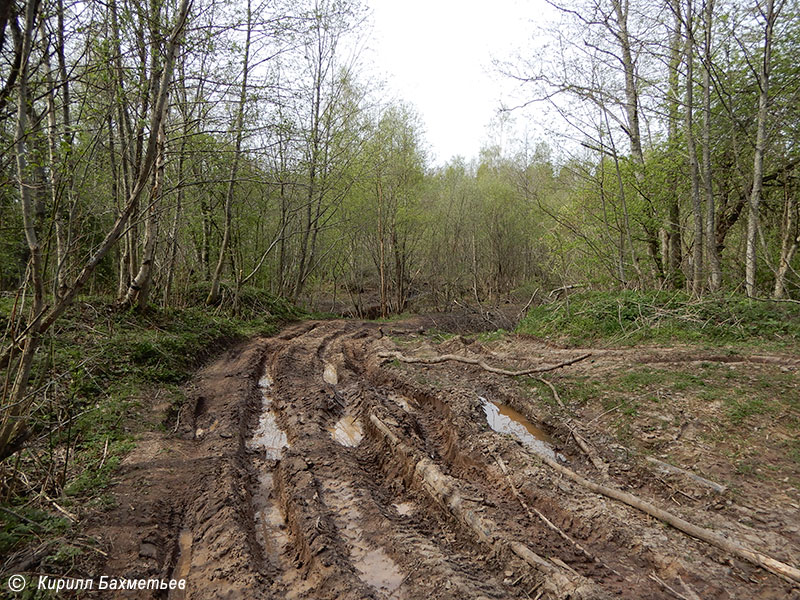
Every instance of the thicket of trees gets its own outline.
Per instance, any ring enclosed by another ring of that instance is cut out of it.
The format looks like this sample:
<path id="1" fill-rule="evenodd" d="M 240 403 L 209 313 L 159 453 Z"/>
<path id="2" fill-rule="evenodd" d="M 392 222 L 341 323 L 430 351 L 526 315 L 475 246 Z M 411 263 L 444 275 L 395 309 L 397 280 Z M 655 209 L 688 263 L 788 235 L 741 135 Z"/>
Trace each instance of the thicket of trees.
<path id="1" fill-rule="evenodd" d="M 797 0 L 662 0 L 577 0 L 561 7 L 561 21 L 550 35 L 551 45 L 502 69 L 525 84 L 531 102 L 546 102 L 573 130 L 582 151 L 553 158 L 547 145 L 526 140 L 488 147 L 474 160 L 456 158 L 438 169 L 428 165 L 421 123 L 410 106 L 384 100 L 380 89 L 361 75 L 358 51 L 367 14 L 350 0 L 169 0 L 86 2 L 66 0 L 3 0 L 0 7 L 0 289 L 14 302 L 0 349 L 0 367 L 6 370 L 0 430 L 0 458 L 24 443 L 30 364 L 43 336 L 80 292 L 114 295 L 121 306 L 176 305 L 200 297 L 209 304 L 234 301 L 244 286 L 255 286 L 315 307 L 377 317 L 421 305 L 445 307 L 462 298 L 484 302 L 558 285 L 588 283 L 605 287 L 685 287 L 695 293 L 740 289 L 752 296 L 799 296 L 797 184 L 800 72 L 795 59 L 800 42 Z"/>
<path id="2" fill-rule="evenodd" d="M 748 2 L 717 0 L 669 0 L 653 3 L 630 0 L 577 0 L 559 7 L 561 20 L 546 38 L 552 42 L 532 58 L 502 65 L 504 72 L 523 83 L 532 103 L 547 103 L 571 128 L 587 152 L 562 168 L 570 169 L 581 182 L 566 201 L 551 203 L 547 211 L 581 253 L 575 278 L 592 269 L 601 281 L 629 287 L 686 287 L 696 294 L 723 289 L 742 290 L 749 296 L 796 296 L 798 280 L 796 256 L 798 241 L 797 182 L 800 75 L 795 58 L 800 42 L 800 14 L 794 0 L 755 0 Z"/>

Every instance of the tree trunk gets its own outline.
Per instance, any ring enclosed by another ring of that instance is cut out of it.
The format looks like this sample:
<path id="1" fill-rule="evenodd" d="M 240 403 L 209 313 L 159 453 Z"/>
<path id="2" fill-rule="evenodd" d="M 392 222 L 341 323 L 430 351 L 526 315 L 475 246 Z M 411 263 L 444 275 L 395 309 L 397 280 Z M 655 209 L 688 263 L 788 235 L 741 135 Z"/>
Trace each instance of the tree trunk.
<path id="1" fill-rule="evenodd" d="M 158 152 L 156 160 L 155 175 L 150 196 L 150 202 L 147 208 L 147 219 L 145 223 L 145 238 L 142 255 L 142 260 L 138 272 L 130 284 L 122 304 L 131 306 L 136 305 L 137 311 L 142 311 L 146 308 L 152 283 L 153 265 L 155 254 L 156 243 L 158 236 L 158 206 L 161 198 L 164 174 L 165 150 L 166 145 L 164 128 L 162 123 L 159 133 Z"/>
<path id="2" fill-rule="evenodd" d="M 248 81 L 252 26 L 251 0 L 247 2 L 247 27 L 243 67 L 242 83 L 235 124 L 235 149 L 225 199 L 225 217 L 223 237 L 217 263 L 212 278 L 210 291 L 206 301 L 208 305 L 219 302 L 220 292 L 220 282 L 222 270 L 231 239 L 232 206 L 236 180 L 238 173 L 243 135 L 243 125 Z"/>
<path id="3" fill-rule="evenodd" d="M 694 109 L 693 95 L 694 47 L 694 13 L 692 0 L 687 0 L 685 21 L 686 27 L 685 59 L 686 65 L 685 131 L 691 184 L 691 194 L 694 226 L 693 230 L 694 234 L 692 260 L 692 290 L 695 295 L 701 295 L 704 287 L 703 244 L 704 234 L 702 204 L 699 186 L 699 172 L 694 133 L 693 113 Z"/>
<path id="4" fill-rule="evenodd" d="M 764 45 L 764 53 L 758 78 L 759 88 L 759 100 L 757 118 L 757 130 L 754 157 L 753 180 L 749 204 L 746 241 L 745 287 L 747 295 L 751 297 L 756 295 L 756 264 L 757 260 L 756 247 L 760 204 L 763 188 L 763 166 L 766 143 L 766 122 L 768 117 L 769 97 L 769 88 L 771 68 L 771 54 L 774 26 L 779 11 L 775 10 L 774 0 L 766 0 Z"/>
<path id="5" fill-rule="evenodd" d="M 382 319 L 387 317 L 387 288 L 385 270 L 385 246 L 383 218 L 383 193 L 380 175 L 378 173 L 377 186 L 378 214 L 378 231 L 379 253 L 379 267 L 380 289 L 380 310 Z"/>
<path id="6" fill-rule="evenodd" d="M 702 162 L 703 184 L 706 206 L 705 237 L 705 249 L 710 280 L 709 285 L 710 291 L 715 292 L 719 290 L 722 276 L 720 260 L 715 240 L 716 224 L 715 219 L 716 213 L 713 187 L 711 155 L 711 84 L 710 80 L 711 62 L 712 27 L 714 0 L 705 0 L 704 15 L 704 53 L 702 83 L 703 99 L 702 144 Z"/>
<path id="7" fill-rule="evenodd" d="M 783 235 L 782 239 L 780 259 L 773 290 L 773 298 L 780 299 L 784 297 L 786 276 L 790 267 L 790 264 L 800 243 L 800 233 L 797 229 L 795 210 L 796 212 L 796 205 L 793 194 L 789 193 L 788 184 L 784 181 L 784 198 Z"/>
<path id="8" fill-rule="evenodd" d="M 41 332 L 41 322 L 38 318 L 44 308 L 44 293 L 42 252 L 35 224 L 35 209 L 26 142 L 28 126 L 28 79 L 33 35 L 39 0 L 29 0 L 26 4 L 20 69 L 18 77 L 18 94 L 17 117 L 14 147 L 16 155 L 16 159 L 24 232 L 30 256 L 29 279 L 33 288 L 33 302 L 31 308 L 30 326 L 26 334 L 22 355 L 18 364 L 14 380 L 0 423 L 0 457 L 4 456 L 5 450 L 17 435 L 23 433 L 26 428 L 25 417 L 33 400 L 32 396 L 25 397 L 34 354 L 38 346 Z"/>
<path id="9" fill-rule="evenodd" d="M 39 323 L 38 332 L 43 333 L 52 326 L 74 299 L 77 294 L 85 285 L 99 264 L 120 238 L 138 200 L 148 180 L 155 159 L 158 133 L 166 112 L 167 100 L 177 48 L 186 22 L 192 0 L 181 0 L 176 21 L 167 44 L 158 96 L 152 110 L 149 128 L 150 134 L 137 179 L 131 190 L 127 203 L 102 241 L 63 295 L 48 311 L 44 305 L 32 319 L 31 323 Z M 31 337 L 29 330 L 11 340 L 0 355 L 0 368 L 6 367 L 13 349 L 24 341 L 27 345 Z"/>

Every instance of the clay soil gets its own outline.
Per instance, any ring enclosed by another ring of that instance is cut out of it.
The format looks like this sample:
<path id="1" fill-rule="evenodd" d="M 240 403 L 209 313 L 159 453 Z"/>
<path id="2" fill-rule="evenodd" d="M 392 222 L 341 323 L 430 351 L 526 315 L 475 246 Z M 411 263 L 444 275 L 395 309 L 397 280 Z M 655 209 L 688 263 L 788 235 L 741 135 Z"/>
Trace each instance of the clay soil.
<path id="1" fill-rule="evenodd" d="M 562 464 L 588 480 L 631 493 L 686 520 L 794 566 L 800 562 L 800 506 L 797 465 L 778 443 L 793 435 L 780 418 L 765 419 L 756 440 L 764 441 L 758 451 L 780 466 L 774 478 L 737 471 L 729 455 L 731 439 L 707 435 L 719 416 L 712 401 L 700 407 L 680 395 L 665 400 L 657 411 L 640 410 L 620 427 L 621 410 L 592 397 L 577 403 L 566 394 L 560 407 L 547 387 L 532 387 L 528 378 L 509 378 L 463 363 L 409 364 L 377 356 L 380 352 L 399 351 L 405 356 L 463 355 L 511 370 L 555 364 L 591 351 L 591 358 L 544 375 L 563 392 L 569 381 L 604 381 L 642 364 L 683 372 L 705 363 L 794 374 L 800 361 L 792 356 L 700 356 L 690 349 L 563 349 L 511 334 L 495 340 L 425 335 L 429 322 L 421 318 L 390 324 L 344 321 L 303 322 L 272 338 L 256 339 L 229 350 L 197 374 L 190 388 L 190 401 L 165 433 L 144 438 L 123 465 L 115 491 L 116 507 L 93 520 L 89 533 L 104 540 L 107 557 L 101 571 L 117 577 L 186 577 L 187 590 L 171 592 L 170 598 L 433 599 L 513 598 L 752 599 L 800 598 L 797 585 L 674 528 L 627 505 L 584 488 L 551 467 L 515 437 L 490 429 L 481 397 L 507 405 L 549 433 Z M 721 493 L 690 476 L 693 471 L 727 487 Z M 648 454 L 682 467 L 687 472 L 667 473 Z M 578 446 L 572 431 L 584 440 L 593 458 Z"/>

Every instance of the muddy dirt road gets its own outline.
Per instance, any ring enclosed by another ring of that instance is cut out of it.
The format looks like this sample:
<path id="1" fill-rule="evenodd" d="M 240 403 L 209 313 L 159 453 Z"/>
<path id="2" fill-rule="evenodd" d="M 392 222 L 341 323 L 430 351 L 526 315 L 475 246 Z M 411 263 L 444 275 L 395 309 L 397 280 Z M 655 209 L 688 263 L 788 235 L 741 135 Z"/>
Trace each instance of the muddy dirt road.
<path id="1" fill-rule="evenodd" d="M 758 508 L 758 518 L 744 522 L 727 489 L 716 490 L 686 473 L 664 473 L 662 465 L 620 448 L 605 446 L 592 421 L 546 413 L 515 391 L 512 379 L 453 361 L 434 365 L 412 364 L 378 356 L 382 351 L 414 356 L 454 353 L 513 369 L 561 363 L 583 354 L 521 339 L 510 354 L 461 337 L 437 345 L 419 333 L 420 322 L 385 324 L 333 321 L 296 324 L 274 338 L 255 340 L 232 349 L 196 376 L 190 403 L 175 427 L 175 437 L 144 443 L 127 459 L 117 493 L 120 507 L 97 528 L 113 547 L 105 571 L 117 575 L 155 575 L 187 577 L 186 598 L 406 599 L 555 598 L 800 598 L 796 585 L 726 551 L 688 535 L 632 507 L 586 488 L 553 467 L 553 463 L 603 486 L 634 493 L 639 499 L 790 565 L 797 565 L 800 551 L 796 498 Z M 620 355 L 600 354 L 563 369 L 601 369 Z"/>

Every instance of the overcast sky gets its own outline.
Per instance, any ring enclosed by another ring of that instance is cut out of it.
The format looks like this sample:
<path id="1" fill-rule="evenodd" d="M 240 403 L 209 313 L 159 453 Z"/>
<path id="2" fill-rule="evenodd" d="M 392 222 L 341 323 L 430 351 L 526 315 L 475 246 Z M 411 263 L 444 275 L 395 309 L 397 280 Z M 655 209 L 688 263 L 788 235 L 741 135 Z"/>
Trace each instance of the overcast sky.
<path id="1" fill-rule="evenodd" d="M 551 10 L 544 0 L 365 0 L 373 12 L 374 31 L 367 55 L 396 97 L 412 103 L 421 115 L 435 163 L 441 164 L 457 154 L 468 159 L 477 156 L 481 146 L 488 138 L 487 129 L 511 84 L 492 71 L 492 58 L 505 59 L 515 54 L 527 45 L 533 33 L 534 21 L 540 21 Z"/>

